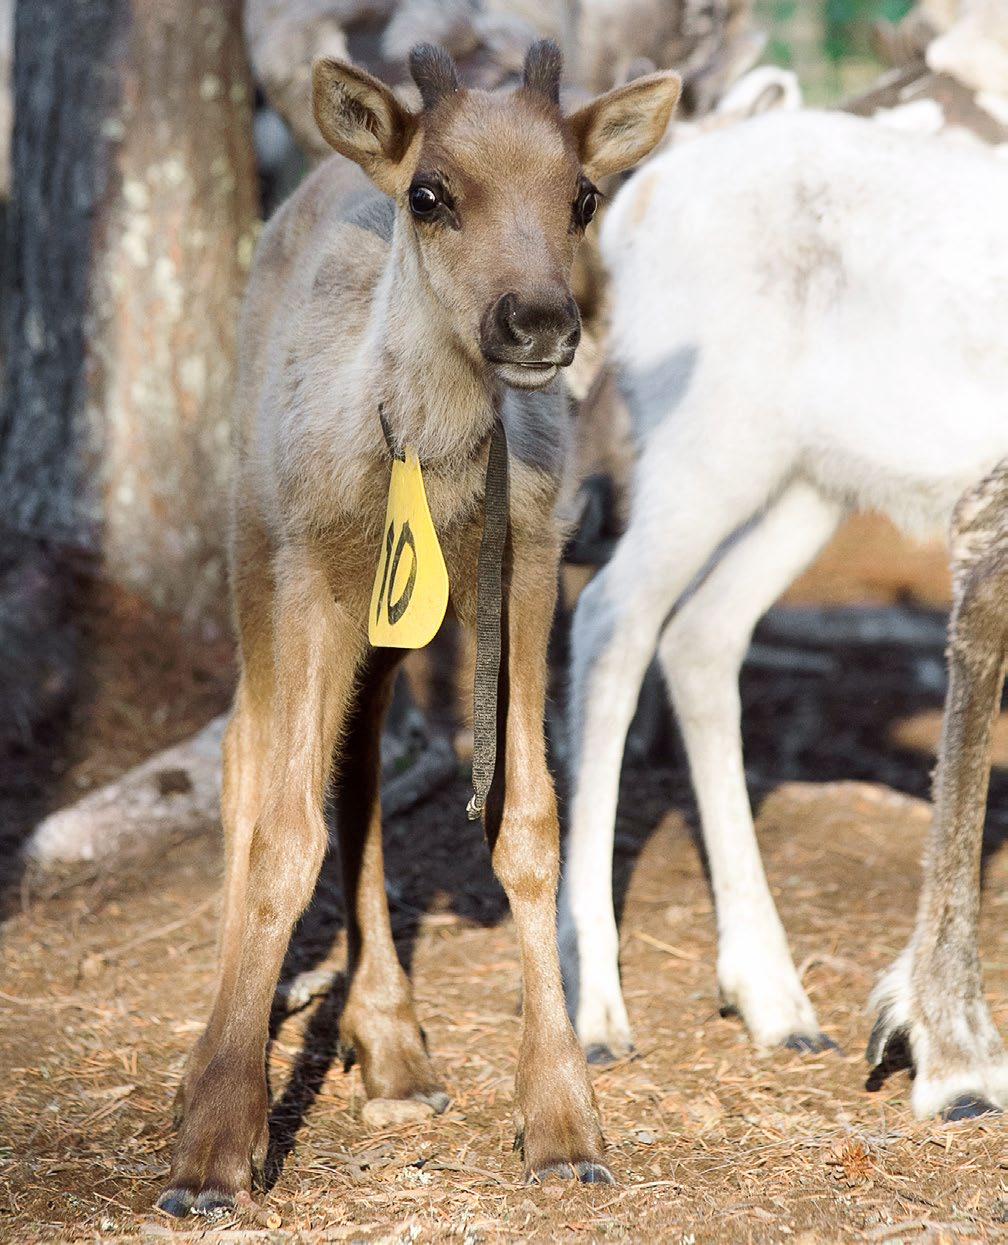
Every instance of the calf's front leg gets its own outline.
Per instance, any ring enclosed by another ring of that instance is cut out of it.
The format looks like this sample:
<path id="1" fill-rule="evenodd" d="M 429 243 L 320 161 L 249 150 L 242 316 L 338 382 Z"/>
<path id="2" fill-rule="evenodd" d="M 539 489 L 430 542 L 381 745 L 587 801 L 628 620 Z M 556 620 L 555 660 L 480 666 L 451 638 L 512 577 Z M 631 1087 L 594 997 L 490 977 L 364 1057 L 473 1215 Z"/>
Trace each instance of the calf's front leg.
<path id="1" fill-rule="evenodd" d="M 605 1145 L 584 1055 L 567 1015 L 561 979 L 556 936 L 556 892 L 559 870 L 559 830 L 555 794 L 546 763 L 544 731 L 547 640 L 553 617 L 558 549 L 523 550 L 519 545 L 515 551 L 509 613 L 509 705 L 503 785 L 496 781 L 486 810 L 493 867 L 507 895 L 515 923 L 521 962 L 523 993 L 522 1029 L 515 1084 L 516 1147 L 522 1150 L 527 1179 L 534 1181 L 552 1175 L 592 1182 L 613 1183 L 613 1177 L 601 1160 Z M 499 830 L 492 829 L 499 815 Z"/>
<path id="2" fill-rule="evenodd" d="M 352 689 L 362 638 L 359 627 L 332 598 L 324 578 L 308 566 L 292 569 L 277 588 L 273 612 L 273 646 L 269 721 L 262 726 L 271 739 L 262 805 L 247 844 L 232 843 L 232 851 L 248 851 L 247 869 L 238 861 L 231 861 L 231 876 L 245 884 L 229 887 L 218 991 L 211 1022 L 187 1084 L 168 1188 L 158 1201 L 161 1209 L 179 1216 L 233 1205 L 235 1194 L 249 1189 L 254 1168 L 262 1169 L 268 1141 L 265 1055 L 270 1007 L 292 927 L 312 893 L 327 841 L 322 809 L 333 756 Z M 245 763 L 261 759 L 251 753 Z"/>

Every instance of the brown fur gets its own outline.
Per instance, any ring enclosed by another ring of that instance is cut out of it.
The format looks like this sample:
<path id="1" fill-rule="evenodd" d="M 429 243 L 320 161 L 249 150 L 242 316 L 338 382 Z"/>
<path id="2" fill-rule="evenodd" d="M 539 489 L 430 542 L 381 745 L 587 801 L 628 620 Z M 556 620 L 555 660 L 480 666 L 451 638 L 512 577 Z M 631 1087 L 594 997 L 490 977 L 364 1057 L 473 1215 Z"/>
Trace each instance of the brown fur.
<path id="1" fill-rule="evenodd" d="M 981 853 L 994 721 L 999 711 L 1008 651 L 1008 463 L 1007 459 L 959 502 L 952 524 L 953 607 L 949 635 L 949 681 L 935 783 L 934 812 L 915 931 L 904 956 L 875 993 L 879 1014 L 869 1051 L 869 1061 L 877 1065 L 894 1039 L 908 1044 L 919 1082 L 932 1087 L 920 1113 L 943 1109 L 957 1117 L 1008 1105 L 1008 1060 L 984 999 L 978 941 Z"/>
<path id="2" fill-rule="evenodd" d="M 958 991 L 984 1008 L 978 942 L 981 844 L 991 761 L 992 727 L 999 710 L 1008 649 L 1008 461 L 960 503 L 953 520 L 952 556 L 954 600 L 949 636 L 949 684 L 935 787 L 935 811 L 922 895 L 914 984 L 938 1016 Z M 955 1050 L 940 1049 L 940 1058 L 947 1067 L 955 1064 Z"/>
<path id="3" fill-rule="evenodd" d="M 558 385 L 516 405 L 480 352 L 480 316 L 502 292 L 567 286 L 577 235 L 570 218 L 582 168 L 640 158 L 675 102 L 677 80 L 655 76 L 634 94 L 596 101 L 567 124 L 552 99 L 532 85 L 506 97 L 452 90 L 444 61 L 426 57 L 428 111 L 409 115 L 381 83 L 351 66 L 321 61 L 315 72 L 315 114 L 329 143 L 361 165 L 397 206 L 391 241 L 359 223 L 363 177 L 339 158 L 322 165 L 271 221 L 262 237 L 242 320 L 231 577 L 243 669 L 224 749 L 224 817 L 227 864 L 217 999 L 207 1028 L 192 1054 L 178 1097 L 180 1130 L 164 1207 L 178 1214 L 231 1201 L 262 1160 L 266 1138 L 265 1040 L 269 1008 L 292 925 L 311 895 L 326 843 L 322 799 L 333 780 L 349 922 L 349 990 L 340 1035 L 355 1050 L 368 1094 L 446 1102 L 423 1044 L 408 983 L 395 953 L 383 884 L 377 743 L 398 652 L 370 649 L 365 625 L 391 466 L 377 411 L 385 409 L 395 442 L 417 449 L 450 577 L 452 610 L 470 635 L 475 625 L 475 582 L 489 428 L 500 413 L 512 436 L 512 590 L 510 604 L 510 698 L 503 806 L 492 861 L 514 911 L 523 975 L 524 1020 L 516 1082 L 516 1120 L 529 1175 L 559 1171 L 599 1179 L 603 1140 L 584 1060 L 565 1013 L 554 935 L 559 832 L 543 737 L 546 658 L 562 533 L 556 513 L 562 474 L 541 447 L 545 427 L 561 418 Z M 411 179 L 418 173 L 436 174 L 451 192 L 459 224 L 414 222 L 406 205 Z"/>

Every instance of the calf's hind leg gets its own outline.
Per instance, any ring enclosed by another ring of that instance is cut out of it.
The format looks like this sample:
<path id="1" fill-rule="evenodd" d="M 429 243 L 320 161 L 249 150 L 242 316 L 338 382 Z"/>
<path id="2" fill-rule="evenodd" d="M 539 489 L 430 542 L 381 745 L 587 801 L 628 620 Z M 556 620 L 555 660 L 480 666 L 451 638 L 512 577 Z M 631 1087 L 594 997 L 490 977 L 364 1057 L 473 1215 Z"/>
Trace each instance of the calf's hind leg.
<path id="1" fill-rule="evenodd" d="M 253 1167 L 262 1165 L 268 1140 L 265 1048 L 270 1007 L 292 926 L 311 896 L 327 840 L 321 808 L 335 746 L 352 689 L 361 640 L 359 628 L 333 600 L 324 577 L 309 565 L 291 567 L 277 588 L 273 608 L 274 650 L 270 721 L 270 752 L 262 804 L 248 843 L 247 876 L 240 860 L 232 859 L 217 1003 L 212 1024 L 216 1039 L 208 1062 L 188 1085 L 168 1187 L 158 1206 L 175 1215 L 232 1205 L 236 1193 L 250 1188 Z M 231 851 L 244 850 L 244 844 L 234 843 Z"/>
<path id="2" fill-rule="evenodd" d="M 935 787 L 933 816 L 916 925 L 910 944 L 878 985 L 871 999 L 878 1015 L 866 1053 L 873 1068 L 884 1064 L 888 1050 L 899 1041 L 907 1046 L 915 1071 L 911 1100 L 916 1115 L 960 1119 L 1008 1107 L 1008 1058 L 984 1000 L 978 941 L 982 834 L 990 769 L 992 728 L 1000 703 L 1008 645 L 1008 460 L 959 504 L 953 522 L 953 565 L 955 596 L 949 639 L 949 679 Z"/>
<path id="3" fill-rule="evenodd" d="M 572 741 L 581 735 L 580 757 L 573 748 L 575 785 L 561 899 L 561 949 L 568 1002 L 591 1061 L 607 1064 L 630 1050 L 631 1034 L 620 988 L 611 877 L 614 819 L 622 744 L 655 635 L 697 572 L 707 572 L 664 626 L 659 653 L 683 731 L 710 861 L 719 930 L 718 973 L 725 1001 L 739 1011 L 758 1045 L 819 1049 L 823 1044 L 815 1014 L 799 982 L 763 870 L 746 792 L 739 723 L 738 672 L 755 622 L 831 534 L 841 511 L 807 484 L 792 484 L 761 515 L 749 517 L 767 498 L 757 479 L 748 480 L 749 494 L 720 480 L 713 469 L 683 481 L 659 475 L 650 505 L 623 537 L 614 558 L 581 595 L 575 619 L 571 689 Z M 730 511 L 715 503 L 720 488 L 735 505 Z"/>
<path id="4" fill-rule="evenodd" d="M 393 939 L 384 881 L 380 797 L 380 733 L 401 653 L 394 650 L 373 650 L 366 663 L 356 702 L 346 727 L 336 788 L 336 817 L 342 865 L 349 948 L 349 991 L 340 1024 L 341 1041 L 349 1054 L 350 1047 L 359 1063 L 368 1097 L 420 1099 L 441 1112 L 449 1102 L 432 1069 L 414 1011 L 410 983 L 399 962 Z"/>
<path id="5" fill-rule="evenodd" d="M 815 1012 L 800 982 L 763 868 L 746 787 L 740 720 L 739 674 L 755 624 L 828 539 L 841 515 L 841 506 L 822 497 L 812 485 L 796 481 L 736 539 L 698 589 L 673 616 L 660 640 L 659 655 L 683 738 L 699 810 L 714 897 L 718 931 L 718 979 L 724 1004 L 743 1019 L 756 1044 L 765 1049 L 780 1045 L 799 1051 L 819 1051 L 833 1044 L 820 1031 Z"/>

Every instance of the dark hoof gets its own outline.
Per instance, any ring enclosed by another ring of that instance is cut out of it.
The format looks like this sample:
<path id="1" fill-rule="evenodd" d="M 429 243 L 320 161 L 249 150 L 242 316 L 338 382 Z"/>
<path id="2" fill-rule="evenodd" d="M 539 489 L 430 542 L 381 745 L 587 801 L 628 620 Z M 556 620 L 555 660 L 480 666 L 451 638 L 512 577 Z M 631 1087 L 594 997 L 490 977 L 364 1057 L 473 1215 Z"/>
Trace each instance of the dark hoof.
<path id="1" fill-rule="evenodd" d="M 902 1053 L 902 1048 L 908 1048 L 908 1031 L 906 1027 L 894 1025 L 887 1010 L 883 1010 L 874 1023 L 866 1051 L 866 1060 L 871 1068 L 878 1068 L 895 1054 Z"/>
<path id="2" fill-rule="evenodd" d="M 586 1060 L 589 1065 L 597 1067 L 608 1067 L 620 1062 L 635 1051 L 632 1045 L 626 1055 L 618 1056 L 607 1046 L 603 1044 L 594 1044 L 586 1048 L 585 1054 Z"/>
<path id="3" fill-rule="evenodd" d="M 904 1026 L 894 1027 L 887 1012 L 883 1012 L 873 1026 L 866 1051 L 866 1057 L 870 1070 L 865 1087 L 870 1093 L 879 1090 L 889 1076 L 895 1073 L 912 1068 L 913 1062 L 909 1042 L 909 1030 Z"/>
<path id="4" fill-rule="evenodd" d="M 615 1180 L 608 1168 L 599 1163 L 587 1160 L 583 1160 L 573 1164 L 566 1162 L 559 1162 L 545 1165 L 527 1173 L 526 1183 L 530 1185 L 540 1184 L 552 1177 L 567 1181 L 574 1180 L 587 1184 L 602 1184 L 615 1185 Z"/>
<path id="5" fill-rule="evenodd" d="M 526 1185 L 537 1185 L 543 1183 L 552 1176 L 564 1180 L 571 1180 L 575 1178 L 575 1172 L 571 1164 L 565 1162 L 550 1164 L 528 1172 L 526 1179 Z"/>
<path id="6" fill-rule="evenodd" d="M 157 1208 L 166 1213 L 178 1218 L 185 1218 L 189 1213 L 195 1200 L 193 1192 L 187 1189 L 177 1188 L 170 1188 L 159 1197 L 156 1203 Z"/>
<path id="7" fill-rule="evenodd" d="M 449 1095 L 445 1091 L 436 1090 L 426 1093 L 417 1093 L 413 1095 L 414 1098 L 431 1106 L 436 1114 L 440 1114 L 444 1112 L 449 1105 L 451 1100 Z"/>
<path id="8" fill-rule="evenodd" d="M 220 1211 L 232 1211 L 235 1207 L 235 1201 L 234 1196 L 221 1190 L 213 1189 L 202 1190 L 192 1208 L 192 1214 L 211 1216 Z"/>
<path id="9" fill-rule="evenodd" d="M 598 1184 L 615 1185 L 616 1181 L 610 1170 L 602 1164 L 583 1160 L 576 1165 L 577 1175 L 580 1182 L 587 1184 Z"/>
<path id="10" fill-rule="evenodd" d="M 986 1099 L 968 1094 L 960 1096 L 947 1106 L 941 1113 L 941 1118 L 947 1122 L 954 1122 L 967 1120 L 987 1115 L 1000 1113 L 999 1108 Z"/>
<path id="11" fill-rule="evenodd" d="M 827 1051 L 840 1051 L 838 1044 L 822 1032 L 813 1035 L 803 1034 L 792 1034 L 787 1037 L 782 1044 L 784 1049 L 803 1054 L 820 1053 Z"/>

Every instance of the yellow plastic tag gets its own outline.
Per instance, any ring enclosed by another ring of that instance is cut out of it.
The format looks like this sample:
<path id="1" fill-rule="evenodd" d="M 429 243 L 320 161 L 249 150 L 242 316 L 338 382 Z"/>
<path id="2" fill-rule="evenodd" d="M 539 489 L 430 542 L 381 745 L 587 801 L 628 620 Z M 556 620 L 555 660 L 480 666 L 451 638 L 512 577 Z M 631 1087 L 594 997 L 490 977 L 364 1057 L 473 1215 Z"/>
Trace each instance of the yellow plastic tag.
<path id="1" fill-rule="evenodd" d="M 374 647 L 422 648 L 435 636 L 446 614 L 449 588 L 447 570 L 430 513 L 419 462 L 415 452 L 407 449 L 404 460 L 393 459 L 383 537 L 372 594 L 369 617 L 369 640 Z"/>

